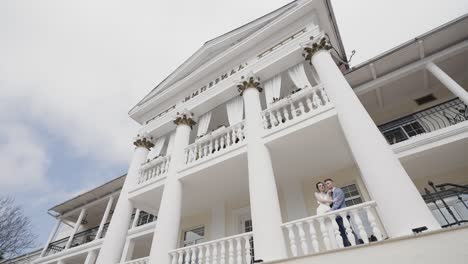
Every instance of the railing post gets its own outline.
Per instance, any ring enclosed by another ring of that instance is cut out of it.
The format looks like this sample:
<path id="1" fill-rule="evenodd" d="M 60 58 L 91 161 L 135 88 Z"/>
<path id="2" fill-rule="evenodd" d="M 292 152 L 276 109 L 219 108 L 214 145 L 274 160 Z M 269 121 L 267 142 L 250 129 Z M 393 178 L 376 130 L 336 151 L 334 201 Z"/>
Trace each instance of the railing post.
<path id="1" fill-rule="evenodd" d="M 84 216 L 86 212 L 86 208 L 83 208 L 80 212 L 80 214 L 75 224 L 72 234 L 71 234 L 67 243 L 65 247 L 65 249 L 71 248 L 70 247 L 71 245 L 74 237 L 78 230 L 80 226 Z"/>
<path id="2" fill-rule="evenodd" d="M 42 251 L 40 255 L 40 257 L 44 257 L 46 253 L 50 243 L 51 243 L 55 236 L 61 223 L 61 219 L 59 218 L 58 218 L 56 223 Z"/>
<path id="3" fill-rule="evenodd" d="M 134 218 L 132 222 L 131 228 L 133 228 L 137 227 L 138 223 L 138 222 L 140 215 L 141 210 L 137 208 L 135 212 Z"/>
<path id="4" fill-rule="evenodd" d="M 111 195 L 109 198 L 104 214 L 101 220 L 99 228 L 97 232 L 94 240 L 100 239 L 103 231 L 104 226 L 106 223 L 109 216 L 112 205 L 113 205 L 114 197 Z"/>

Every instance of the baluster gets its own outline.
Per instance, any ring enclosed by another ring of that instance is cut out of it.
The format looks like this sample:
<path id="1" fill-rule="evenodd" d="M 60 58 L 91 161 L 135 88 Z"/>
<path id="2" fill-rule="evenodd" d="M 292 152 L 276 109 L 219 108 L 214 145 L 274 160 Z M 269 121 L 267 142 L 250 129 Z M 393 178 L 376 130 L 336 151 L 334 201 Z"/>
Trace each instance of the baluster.
<path id="1" fill-rule="evenodd" d="M 339 227 L 336 221 L 336 215 L 330 215 L 329 218 L 332 224 L 333 229 L 336 241 L 340 249 L 344 247 L 344 244 L 343 239 L 340 234 Z"/>
<path id="2" fill-rule="evenodd" d="M 205 262 L 206 264 L 210 264 L 211 263 L 211 259 L 210 248 L 211 248 L 209 244 L 205 246 L 206 250 L 205 255 Z"/>
<path id="3" fill-rule="evenodd" d="M 298 230 L 299 238 L 301 243 L 301 247 L 303 254 L 307 255 L 309 252 L 307 243 L 306 239 L 306 235 L 304 231 L 303 224 L 302 222 L 299 222 L 295 224 Z"/>
<path id="4" fill-rule="evenodd" d="M 198 253 L 199 251 L 198 257 L 197 264 L 203 264 L 204 259 L 203 256 L 204 258 L 203 251 L 203 246 L 199 246 L 201 247 L 198 247 Z"/>
<path id="5" fill-rule="evenodd" d="M 212 257 L 212 264 L 217 264 L 218 253 L 216 252 L 218 252 L 217 249 L 217 244 L 215 243 L 211 246 L 213 246 Z"/>
<path id="6" fill-rule="evenodd" d="M 173 264 L 177 264 L 177 259 L 178 261 L 177 256 L 177 252 L 172 252 L 170 253 L 172 261 L 170 262 Z"/>
<path id="7" fill-rule="evenodd" d="M 190 149 L 186 148 L 184 154 L 184 158 L 185 164 L 188 164 L 189 162 L 189 150 Z"/>
<path id="8" fill-rule="evenodd" d="M 372 208 L 369 206 L 368 206 L 364 208 L 366 209 L 368 219 L 371 225 L 372 229 L 374 235 L 377 239 L 379 241 L 383 239 L 383 236 L 381 231 L 377 224 L 376 219 L 376 218 L 374 215 Z"/>
<path id="9" fill-rule="evenodd" d="M 244 240 L 245 244 L 244 243 L 245 255 L 245 262 L 246 264 L 250 264 L 251 260 L 250 249 L 251 251 L 250 240 L 250 236 L 248 235 L 246 236 L 244 236 Z"/>
<path id="10" fill-rule="evenodd" d="M 309 229 L 309 233 L 312 245 L 313 250 L 314 252 L 312 253 L 317 253 L 320 251 L 319 246 L 318 239 L 317 241 L 317 236 L 315 228 L 313 219 L 307 221 Z"/>
<path id="11" fill-rule="evenodd" d="M 230 136 L 233 131 L 232 127 L 231 129 L 230 127 L 229 129 L 226 135 L 225 134 L 226 140 L 226 147 L 230 146 L 232 145 L 231 136 Z"/>
<path id="12" fill-rule="evenodd" d="M 352 209 L 352 213 L 354 221 L 357 226 L 358 231 L 361 238 L 364 243 L 364 244 L 368 244 L 369 242 L 367 233 L 362 223 L 359 213 L 357 209 L 353 210 Z"/>
<path id="13" fill-rule="evenodd" d="M 237 259 L 237 264 L 242 264 L 242 248 L 241 237 L 237 237 L 236 239 L 236 243 Z"/>
<path id="14" fill-rule="evenodd" d="M 264 129 L 268 129 L 269 124 L 266 110 L 265 112 L 262 113 L 262 117 Z"/>
<path id="15" fill-rule="evenodd" d="M 190 264 L 191 256 L 191 251 L 190 249 L 186 249 L 185 252 L 185 262 L 183 263 L 187 264 Z"/>
<path id="16" fill-rule="evenodd" d="M 322 98 L 324 102 L 324 105 L 328 103 L 326 102 L 330 102 L 330 100 L 324 87 L 323 86 L 320 88 L 321 92 Z"/>
<path id="17" fill-rule="evenodd" d="M 154 177 L 155 177 L 159 176 L 161 173 L 161 167 L 162 163 L 161 163 L 157 165 L 155 169 L 155 172 Z"/>
<path id="18" fill-rule="evenodd" d="M 347 212 L 344 212 L 340 213 L 340 217 L 341 216 L 343 220 L 343 224 L 346 231 L 346 235 L 348 239 L 348 240 L 352 246 L 356 245 L 355 237 L 353 231 L 352 231 L 350 223 L 347 217 Z"/>
<path id="19" fill-rule="evenodd" d="M 298 104 L 299 106 L 301 116 L 302 115 L 305 113 L 305 109 L 304 104 L 302 100 L 299 100 Z"/>
<path id="20" fill-rule="evenodd" d="M 281 109 L 280 107 L 276 112 L 276 116 L 278 121 L 278 125 L 282 123 L 283 123 L 283 118 L 282 114 Z"/>
<path id="21" fill-rule="evenodd" d="M 230 264 L 234 264 L 234 252 L 233 239 L 229 239 L 228 242 L 228 263 Z"/>
<path id="22" fill-rule="evenodd" d="M 270 117 L 272 124 L 272 126 L 278 126 L 279 122 L 276 117 L 275 110 L 271 110 L 270 113 Z"/>
<path id="23" fill-rule="evenodd" d="M 283 108 L 283 114 L 285 121 L 290 120 L 291 120 L 291 117 L 288 110 L 288 105 L 285 105 Z"/>
<path id="24" fill-rule="evenodd" d="M 201 147 L 202 145 L 203 157 L 206 157 L 208 155 L 209 151 L 209 144 L 205 142 L 204 143 L 200 143 Z"/>
<path id="25" fill-rule="evenodd" d="M 288 229 L 288 233 L 290 248 L 291 252 L 293 256 L 297 256 L 298 255 L 296 243 L 295 238 L 296 240 L 295 235 L 292 224 L 288 225 L 285 227 Z"/>
<path id="26" fill-rule="evenodd" d="M 166 166 L 165 164 L 166 168 L 165 166 L 165 172 L 167 172 L 169 168 L 171 158 L 170 160 L 170 158 L 169 156 L 166 160 Z"/>
<path id="27" fill-rule="evenodd" d="M 306 96 L 306 104 L 309 110 L 309 112 L 313 110 L 313 104 L 311 99 L 312 95 L 312 93 L 308 94 Z"/>
<path id="28" fill-rule="evenodd" d="M 315 109 L 319 108 L 321 105 L 321 104 L 317 91 L 317 89 L 313 91 L 312 96 L 312 100 L 314 108 Z"/>
<path id="29" fill-rule="evenodd" d="M 178 264 L 183 264 L 184 258 L 184 256 L 183 251 L 179 251 L 178 254 L 179 255 L 178 258 Z"/>
<path id="30" fill-rule="evenodd" d="M 191 250 L 191 264 L 196 264 L 197 256 L 196 247 L 193 247 Z"/>
<path id="31" fill-rule="evenodd" d="M 208 155 L 212 153 L 213 153 L 213 140 L 211 137 L 209 140 L 209 154 Z"/>
<path id="32" fill-rule="evenodd" d="M 219 151 L 221 146 L 220 144 L 220 140 L 218 136 L 216 139 L 215 137 L 215 151 Z"/>
<path id="33" fill-rule="evenodd" d="M 327 228 L 325 224 L 325 218 L 322 217 L 318 219 L 320 227 L 321 235 L 322 235 L 322 239 L 324 243 L 326 250 L 331 250 L 331 243 L 329 237 Z"/>
<path id="34" fill-rule="evenodd" d="M 294 102 L 292 101 L 290 101 L 291 110 L 293 119 L 298 116 L 298 112 L 296 107 L 295 106 Z"/>
<path id="35" fill-rule="evenodd" d="M 225 135 L 222 135 L 220 138 L 220 149 L 222 149 L 226 147 L 225 142 Z"/>
<path id="36" fill-rule="evenodd" d="M 226 263 L 225 260 L 226 254 L 225 245 L 225 241 L 221 241 L 219 242 L 220 246 L 220 264 L 224 264 Z"/>

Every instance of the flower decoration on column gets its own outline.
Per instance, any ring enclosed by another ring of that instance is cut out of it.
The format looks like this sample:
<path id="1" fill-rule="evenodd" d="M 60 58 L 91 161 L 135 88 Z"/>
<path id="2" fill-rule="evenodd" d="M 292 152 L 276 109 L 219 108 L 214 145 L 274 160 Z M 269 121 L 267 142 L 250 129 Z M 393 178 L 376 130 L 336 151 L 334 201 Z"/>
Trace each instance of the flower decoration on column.
<path id="1" fill-rule="evenodd" d="M 328 50 L 332 49 L 332 46 L 328 38 L 329 37 L 324 36 L 320 37 L 316 40 L 315 41 L 313 36 L 310 36 L 310 41 L 305 44 L 304 47 L 302 55 L 304 56 L 305 60 L 310 62 L 314 54 L 321 50 Z"/>
<path id="2" fill-rule="evenodd" d="M 242 76 L 242 77 L 237 83 L 238 90 L 241 96 L 242 96 L 244 91 L 249 88 L 255 88 L 260 92 L 262 92 L 263 88 L 261 87 L 260 86 L 260 78 L 257 77 L 252 74 L 254 73 L 250 73 L 246 76 Z"/>
<path id="3" fill-rule="evenodd" d="M 180 112 L 177 112 L 177 114 L 175 120 L 172 122 L 177 125 L 183 124 L 187 125 L 191 128 L 193 128 L 191 127 L 197 123 L 194 120 L 194 114 L 186 109 L 185 109 Z"/>
<path id="4" fill-rule="evenodd" d="M 153 137 L 151 136 L 147 133 L 143 133 L 141 134 L 137 134 L 137 135 L 133 144 L 137 147 L 144 147 L 148 149 L 149 151 L 153 146 L 154 148 Z"/>

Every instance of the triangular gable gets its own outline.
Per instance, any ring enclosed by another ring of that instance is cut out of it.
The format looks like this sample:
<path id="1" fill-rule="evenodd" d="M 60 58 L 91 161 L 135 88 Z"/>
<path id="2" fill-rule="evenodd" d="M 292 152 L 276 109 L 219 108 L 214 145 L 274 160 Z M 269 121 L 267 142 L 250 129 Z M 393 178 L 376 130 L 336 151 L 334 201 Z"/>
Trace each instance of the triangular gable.
<path id="1" fill-rule="evenodd" d="M 195 70 L 226 50 L 240 42 L 244 39 L 266 26 L 286 12 L 290 10 L 297 5 L 298 0 L 296 0 L 272 12 L 242 26 L 213 39 L 208 41 L 173 72 L 160 83 L 133 108 L 130 112 L 138 106 L 144 103 L 151 98 L 163 91 L 168 87 L 187 76 Z"/>

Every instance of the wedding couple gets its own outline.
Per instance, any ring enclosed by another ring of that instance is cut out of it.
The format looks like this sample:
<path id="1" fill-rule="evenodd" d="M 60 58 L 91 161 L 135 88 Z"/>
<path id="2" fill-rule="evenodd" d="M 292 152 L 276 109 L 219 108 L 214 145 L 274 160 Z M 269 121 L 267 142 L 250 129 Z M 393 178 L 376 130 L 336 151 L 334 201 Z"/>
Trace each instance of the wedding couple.
<path id="1" fill-rule="evenodd" d="M 323 214 L 346 207 L 345 200 L 345 196 L 343 191 L 339 188 L 335 187 L 334 183 L 332 179 L 327 179 L 323 182 L 318 182 L 316 185 L 317 191 L 315 195 L 317 202 L 319 205 L 317 209 L 317 215 Z M 343 223 L 343 219 L 340 215 L 336 217 L 336 222 L 338 225 L 340 234 L 343 239 L 343 244 L 345 247 L 352 246 L 348 239 L 346 235 L 346 230 Z M 338 248 L 334 233 L 333 224 L 329 221 L 327 221 L 327 228 L 332 246 L 334 248 Z M 350 218 L 348 215 L 348 221 Z"/>

